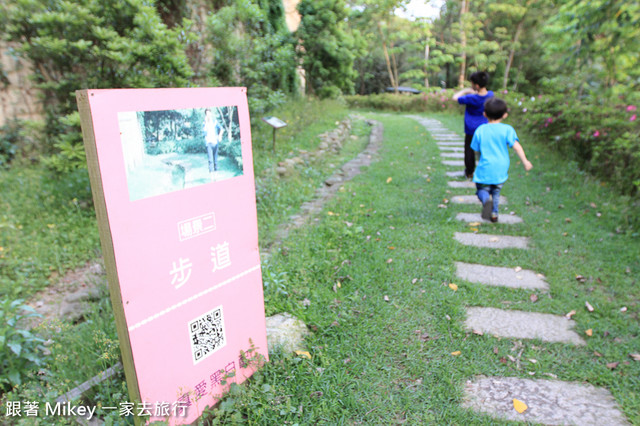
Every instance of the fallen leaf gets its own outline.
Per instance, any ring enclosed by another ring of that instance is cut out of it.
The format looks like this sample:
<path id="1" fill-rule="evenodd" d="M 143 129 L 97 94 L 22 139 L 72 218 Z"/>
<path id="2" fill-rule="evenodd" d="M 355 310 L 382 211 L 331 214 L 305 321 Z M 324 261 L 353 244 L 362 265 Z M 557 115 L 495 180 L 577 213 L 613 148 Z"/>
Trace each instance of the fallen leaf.
<path id="1" fill-rule="evenodd" d="M 498 360 L 502 363 L 505 364 L 507 363 L 507 359 L 503 357 L 502 357 Z"/>
<path id="2" fill-rule="evenodd" d="M 472 222 L 468 224 L 468 226 L 473 227 L 477 227 L 481 225 L 481 223 L 479 222 Z"/>
<path id="3" fill-rule="evenodd" d="M 456 356 L 460 355 L 461 353 L 461 351 L 455 351 L 451 353 L 451 355 Z"/>
<path id="4" fill-rule="evenodd" d="M 458 287 L 455 283 L 450 283 L 449 286 L 453 291 L 457 291 Z"/>
<path id="5" fill-rule="evenodd" d="M 302 302 L 302 305 L 305 306 L 310 306 L 311 303 L 309 299 L 305 298 Z"/>
<path id="6" fill-rule="evenodd" d="M 333 321 L 331 325 L 332 327 L 336 327 L 339 326 L 339 322 L 337 321 Z"/>
<path id="7" fill-rule="evenodd" d="M 590 337 L 593 335 L 593 330 L 591 329 L 587 329 L 585 332 L 586 335 Z"/>
<path id="8" fill-rule="evenodd" d="M 597 205 L 595 203 L 591 202 L 590 205 L 592 208 L 597 208 Z"/>
<path id="9" fill-rule="evenodd" d="M 349 363 L 350 361 L 351 363 L 351 359 L 349 357 L 343 360 L 344 365 L 345 364 Z"/>
<path id="10" fill-rule="evenodd" d="M 476 227 L 472 227 L 469 229 L 473 232 L 478 232 L 479 229 Z"/>
<path id="11" fill-rule="evenodd" d="M 447 314 L 446 313 L 445 318 L 449 321 L 451 321 L 451 317 Z"/>
<path id="12" fill-rule="evenodd" d="M 395 250 L 395 247 L 393 246 L 388 246 L 388 249 L 391 250 Z"/>
<path id="13" fill-rule="evenodd" d="M 517 399 L 513 399 L 513 404 L 514 408 L 517 412 L 521 414 L 528 409 L 528 406 L 523 402 Z"/>
<path id="14" fill-rule="evenodd" d="M 570 312 L 565 315 L 566 318 L 571 319 L 572 316 L 576 314 L 576 311 L 575 310 L 571 310 Z"/>
<path id="15" fill-rule="evenodd" d="M 296 350 L 295 352 L 298 356 L 303 357 L 307 357 L 305 358 L 311 359 L 311 356 L 309 352 L 308 351 Z"/>
<path id="16" fill-rule="evenodd" d="M 390 298 L 386 295 L 384 295 L 383 300 L 389 302 L 390 300 Z"/>
<path id="17" fill-rule="evenodd" d="M 343 222 L 348 226 L 346 227 L 350 227 L 353 226 L 353 223 L 347 221 Z"/>
<path id="18" fill-rule="evenodd" d="M 473 333 L 477 335 L 483 336 L 484 333 L 482 331 L 478 330 L 475 330 L 474 328 Z"/>
<path id="19" fill-rule="evenodd" d="M 598 357 L 602 357 L 603 355 L 600 353 L 596 351 L 595 350 L 593 354 Z"/>
<path id="20" fill-rule="evenodd" d="M 537 364 L 537 360 L 535 359 L 529 359 L 530 362 L 535 364 L 536 362 Z"/>
<path id="21" fill-rule="evenodd" d="M 386 183 L 390 183 L 392 181 L 392 177 L 388 177 L 386 181 Z"/>
<path id="22" fill-rule="evenodd" d="M 318 398 L 323 396 L 323 392 L 321 391 L 314 391 L 316 392 L 311 392 L 310 395 L 312 397 L 316 397 Z"/>
<path id="23" fill-rule="evenodd" d="M 412 284 L 415 284 L 418 280 L 418 278 L 414 278 L 412 281 Z"/>
<path id="24" fill-rule="evenodd" d="M 619 364 L 619 362 L 610 362 L 612 363 L 607 363 L 606 366 L 610 369 L 612 370 L 616 368 Z"/>
<path id="25" fill-rule="evenodd" d="M 390 258 L 385 262 L 389 264 L 393 262 L 393 259 Z"/>
<path id="26" fill-rule="evenodd" d="M 565 218 L 565 222 L 567 223 L 571 223 L 572 222 L 571 218 Z"/>
<path id="27" fill-rule="evenodd" d="M 497 237 L 493 237 L 489 239 L 489 242 L 495 242 L 499 241 L 499 238 Z"/>
<path id="28" fill-rule="evenodd" d="M 585 305 L 587 309 L 589 312 L 593 312 L 594 310 L 594 309 L 591 304 L 587 301 L 586 303 L 585 301 Z"/>
<path id="29" fill-rule="evenodd" d="M 498 347 L 494 347 L 493 349 L 493 353 L 497 355 L 499 352 L 499 351 Z"/>
<path id="30" fill-rule="evenodd" d="M 581 275 L 577 275 L 576 274 L 575 279 L 580 282 L 585 282 L 586 280 L 587 279 L 583 276 Z"/>
<path id="31" fill-rule="evenodd" d="M 631 353 L 633 354 L 629 354 L 629 355 L 632 359 L 636 361 L 640 361 L 640 353 Z"/>
<path id="32" fill-rule="evenodd" d="M 530 297 L 529 296 L 531 302 L 534 303 L 538 301 L 538 296 L 535 294 L 531 294 Z"/>
<path id="33" fill-rule="evenodd" d="M 331 211 L 329 211 L 326 213 L 330 216 L 332 216 L 336 214 Z"/>
<path id="34" fill-rule="evenodd" d="M 514 268 L 514 271 L 517 273 L 523 270 L 522 269 L 520 266 L 518 266 Z"/>
<path id="35" fill-rule="evenodd" d="M 627 311 L 627 307 L 622 307 L 620 310 L 620 312 L 625 312 Z"/>

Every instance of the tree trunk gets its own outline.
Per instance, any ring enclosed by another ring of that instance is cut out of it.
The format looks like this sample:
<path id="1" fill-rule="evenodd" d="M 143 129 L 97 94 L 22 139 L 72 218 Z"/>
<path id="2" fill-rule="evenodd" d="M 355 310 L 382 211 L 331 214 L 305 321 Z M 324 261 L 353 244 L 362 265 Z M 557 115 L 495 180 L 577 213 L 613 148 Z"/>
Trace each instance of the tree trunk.
<path id="1" fill-rule="evenodd" d="M 425 76 L 425 88 L 429 89 L 428 70 L 428 64 L 430 52 L 429 43 L 428 45 L 429 41 L 427 38 L 425 45 L 425 64 L 424 68 Z"/>
<path id="2" fill-rule="evenodd" d="M 458 80 L 458 84 L 461 89 L 464 86 L 466 70 L 466 59 L 467 61 L 466 49 L 467 41 L 465 28 L 464 24 L 465 18 L 466 13 L 468 13 L 470 0 L 462 0 L 461 4 L 460 21 L 460 27 L 461 49 L 461 63 L 459 76 Z"/>
<path id="3" fill-rule="evenodd" d="M 502 88 L 505 89 L 507 88 L 508 79 L 511 66 L 512 66 L 513 60 L 515 55 L 516 45 L 522 32 L 524 21 L 524 15 L 518 24 L 516 30 L 512 43 L 505 69 L 503 80 L 503 84 Z"/>
<path id="4" fill-rule="evenodd" d="M 397 94 L 397 86 L 398 88 L 397 82 L 394 78 L 394 74 L 391 66 L 391 62 L 389 54 L 383 32 L 379 23 L 378 28 L 380 33 L 387 69 L 389 76 L 391 85 L 394 89 Z"/>

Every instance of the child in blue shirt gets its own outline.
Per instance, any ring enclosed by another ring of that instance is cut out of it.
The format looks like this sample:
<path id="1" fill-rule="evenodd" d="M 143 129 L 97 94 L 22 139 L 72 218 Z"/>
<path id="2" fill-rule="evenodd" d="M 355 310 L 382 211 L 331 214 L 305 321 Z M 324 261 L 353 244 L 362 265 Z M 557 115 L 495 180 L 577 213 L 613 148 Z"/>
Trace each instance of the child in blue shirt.
<path id="1" fill-rule="evenodd" d="M 475 168 L 475 154 L 470 146 L 473 135 L 478 126 L 487 123 L 487 119 L 483 115 L 485 101 L 495 95 L 492 91 L 488 91 L 486 87 L 489 80 L 489 73 L 482 71 L 472 73 L 469 79 L 472 84 L 472 88 L 467 88 L 458 92 L 453 95 L 453 100 L 457 100 L 459 104 L 466 104 L 464 121 L 465 141 L 464 159 L 465 165 L 465 176 L 470 179 L 473 175 Z"/>
<path id="2" fill-rule="evenodd" d="M 498 222 L 499 193 L 502 187 L 508 178 L 508 171 L 510 163 L 508 148 L 513 148 L 523 164 L 525 171 L 531 170 L 532 165 L 527 158 L 516 133 L 512 126 L 500 122 L 508 116 L 506 101 L 494 97 L 487 100 L 484 106 L 484 114 L 488 120 L 488 124 L 480 125 L 476 130 L 472 139 L 471 148 L 480 153 L 480 158 L 473 177 L 477 190 L 477 195 L 483 205 L 482 218 L 494 222 Z"/>

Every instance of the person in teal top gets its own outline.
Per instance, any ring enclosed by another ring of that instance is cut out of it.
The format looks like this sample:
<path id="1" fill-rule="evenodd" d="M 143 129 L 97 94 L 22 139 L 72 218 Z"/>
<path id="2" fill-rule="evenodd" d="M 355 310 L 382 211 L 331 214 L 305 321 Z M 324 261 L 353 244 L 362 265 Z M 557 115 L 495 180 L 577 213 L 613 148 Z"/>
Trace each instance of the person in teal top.
<path id="1" fill-rule="evenodd" d="M 484 108 L 484 113 L 489 123 L 478 126 L 471 141 L 471 148 L 475 151 L 480 153 L 480 158 L 474 173 L 473 177 L 477 190 L 476 194 L 483 205 L 482 218 L 494 222 L 498 222 L 499 195 L 503 185 L 507 180 L 510 163 L 509 148 L 513 148 L 523 164 L 526 171 L 532 170 L 532 163 L 527 159 L 514 128 L 502 122 L 508 115 L 506 101 L 493 97 L 486 101 Z"/>

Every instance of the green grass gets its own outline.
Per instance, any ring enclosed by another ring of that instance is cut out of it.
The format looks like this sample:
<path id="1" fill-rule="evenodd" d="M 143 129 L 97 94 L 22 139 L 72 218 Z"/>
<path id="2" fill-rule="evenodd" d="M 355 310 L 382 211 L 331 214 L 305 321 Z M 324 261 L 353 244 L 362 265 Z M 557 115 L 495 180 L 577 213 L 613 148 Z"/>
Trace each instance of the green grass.
<path id="1" fill-rule="evenodd" d="M 630 224 L 628 208 L 621 197 L 521 134 L 522 143 L 535 168 L 526 174 L 513 156 L 510 177 L 502 193 L 509 198 L 508 210 L 524 218 L 524 225 L 483 224 L 478 232 L 530 236 L 531 250 L 491 250 L 462 246 L 453 239 L 454 232 L 469 232 L 468 224 L 454 220 L 457 211 L 475 211 L 475 207 L 449 204 L 447 209 L 438 208 L 445 198 L 471 191 L 448 188 L 438 148 L 418 122 L 396 115 L 366 113 L 386 126 L 380 159 L 343 187 L 315 221 L 292 232 L 263 266 L 267 315 L 287 310 L 306 322 L 313 334 L 306 340 L 311 360 L 277 352 L 253 378 L 241 386 L 234 386 L 219 408 L 209 413 L 210 423 L 289 424 L 398 424 L 507 424 L 460 408 L 463 383 L 478 374 L 534 378 L 584 382 L 610 389 L 631 423 L 640 423 L 640 363 L 628 357 L 640 351 L 639 296 L 640 238 Z M 364 147 L 368 128 L 362 123 L 354 125 L 355 140 L 351 140 L 339 156 L 300 166 L 291 177 L 281 180 L 269 171 L 275 163 L 295 154 L 296 148 L 311 150 L 320 142 L 316 135 L 328 130 L 348 112 L 341 107 L 318 109 L 300 104 L 274 114 L 292 122 L 278 133 L 278 151 L 270 153 L 270 129 L 254 128 L 254 159 L 258 190 L 258 214 L 261 248 L 271 244 L 274 229 L 298 209 L 333 170 Z M 113 364 L 115 333 L 107 300 L 95 305 L 88 324 L 61 327 L 45 375 L 4 396 L 16 400 L 44 400 L 55 397 Z M 588 341 L 584 347 L 474 335 L 463 327 L 466 306 L 489 306 L 562 315 L 575 309 L 576 330 Z M 455 276 L 455 261 L 531 269 L 548 277 L 550 293 L 486 287 L 458 280 Z M 120 375 L 87 394 L 86 403 L 117 404 L 127 398 Z M 33 239 L 50 223 L 62 228 L 68 203 L 51 201 L 48 205 L 52 219 L 36 217 Z M 432 115 L 457 132 L 463 133 L 459 115 Z M 80 339 L 90 342 L 76 359 L 68 355 L 80 348 Z M 42 260 L 42 278 L 55 262 Z M 89 239 L 84 250 L 95 253 L 97 242 Z M 521 353 L 520 368 L 508 359 Z M 586 300 L 596 309 L 591 314 L 584 308 Z M 18 250 L 20 239 L 14 236 L 12 250 Z M 26 213 L 18 223 L 29 227 Z M 447 285 L 454 282 L 460 287 L 455 292 Z M 613 371 L 605 364 L 621 362 Z M 533 292 L 539 297 L 534 304 L 529 298 Z M 590 327 L 594 334 L 589 338 L 583 334 Z M 585 277 L 585 282 L 576 281 L 576 274 Z M 79 218 L 91 217 L 81 209 Z"/>
<path id="2" fill-rule="evenodd" d="M 457 211 L 475 211 L 473 206 L 436 207 L 445 198 L 466 191 L 449 189 L 437 148 L 417 122 L 396 116 L 372 115 L 385 124 L 385 143 L 381 160 L 352 182 L 327 206 L 316 225 L 295 231 L 285 243 L 287 250 L 270 259 L 266 276 L 279 276 L 279 287 L 267 286 L 268 314 L 287 310 L 305 321 L 314 332 L 306 341 L 313 359 L 308 360 L 278 353 L 253 381 L 235 390 L 223 410 L 215 411 L 215 418 L 223 423 L 239 417 L 252 424 L 367 423 L 502 424 L 494 420 L 459 408 L 464 381 L 480 374 L 585 382 L 610 389 L 631 422 L 640 422 L 640 364 L 628 356 L 640 351 L 637 274 L 640 269 L 640 240 L 627 224 L 624 207 L 616 204 L 617 197 L 555 156 L 543 151 L 531 141 L 523 142 L 535 169 L 527 175 L 513 159 L 510 179 L 503 191 L 509 199 L 508 209 L 523 217 L 524 225 L 482 225 L 479 232 L 530 236 L 531 250 L 491 250 L 464 246 L 454 241 L 453 234 L 470 230 L 468 224 L 452 220 Z M 476 336 L 463 328 L 466 306 L 488 306 L 563 315 L 575 308 L 576 331 L 587 339 L 586 347 L 573 347 L 565 344 Z M 456 279 L 454 261 L 527 268 L 546 275 L 550 293 L 485 287 Z M 455 131 L 461 127 L 459 116 L 436 116 Z M 518 355 L 522 349 L 520 368 L 507 357 Z M 605 364 L 617 361 L 621 363 L 612 371 Z M 596 309 L 592 314 L 585 309 L 586 300 Z M 454 282 L 460 287 L 454 293 L 447 284 Z M 593 329 L 593 338 L 585 337 L 584 330 Z M 539 298 L 534 304 L 529 297 L 534 292 Z M 585 276 L 586 282 L 576 280 L 576 275 Z"/>

